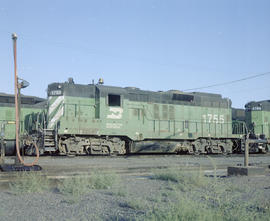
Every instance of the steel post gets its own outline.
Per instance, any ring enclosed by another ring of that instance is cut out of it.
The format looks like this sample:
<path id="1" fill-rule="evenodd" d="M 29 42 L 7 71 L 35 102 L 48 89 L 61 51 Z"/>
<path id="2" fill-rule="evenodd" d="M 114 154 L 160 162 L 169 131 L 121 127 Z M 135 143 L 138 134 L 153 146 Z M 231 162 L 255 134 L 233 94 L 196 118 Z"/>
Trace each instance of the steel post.
<path id="1" fill-rule="evenodd" d="M 245 150 L 244 165 L 246 167 L 248 167 L 249 161 L 249 142 L 250 144 L 248 137 L 245 142 Z"/>
<path id="2" fill-rule="evenodd" d="M 0 142 L 1 150 L 0 148 L 1 153 L 0 164 L 4 164 L 5 162 L 5 145 L 4 136 L 2 136 L 2 130 L 1 132 Z"/>

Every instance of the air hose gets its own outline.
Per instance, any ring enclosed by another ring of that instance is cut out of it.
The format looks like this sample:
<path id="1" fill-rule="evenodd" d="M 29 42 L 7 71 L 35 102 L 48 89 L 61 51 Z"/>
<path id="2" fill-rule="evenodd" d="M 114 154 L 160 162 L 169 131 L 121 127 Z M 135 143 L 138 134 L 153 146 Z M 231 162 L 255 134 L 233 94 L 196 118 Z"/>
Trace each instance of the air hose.
<path id="1" fill-rule="evenodd" d="M 36 143 L 34 141 L 33 144 L 35 147 L 36 152 L 36 156 L 35 160 L 31 163 L 25 163 L 20 153 L 19 145 L 19 141 L 20 140 L 16 139 L 16 150 L 17 156 L 21 164 L 23 164 L 25 166 L 33 166 L 38 162 L 39 156 L 39 150 Z"/>

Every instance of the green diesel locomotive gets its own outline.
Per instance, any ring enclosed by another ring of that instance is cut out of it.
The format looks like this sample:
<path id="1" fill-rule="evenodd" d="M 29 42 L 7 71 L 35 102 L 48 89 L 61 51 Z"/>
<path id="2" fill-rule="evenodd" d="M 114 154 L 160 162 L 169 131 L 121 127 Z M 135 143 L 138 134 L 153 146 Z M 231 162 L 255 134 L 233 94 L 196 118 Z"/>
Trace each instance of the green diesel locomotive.
<path id="1" fill-rule="evenodd" d="M 15 118 L 14 95 L 2 93 L 0 93 L 0 126 L 1 138 L 5 143 L 5 153 L 8 155 L 13 155 L 15 152 Z M 31 96 L 27 96 L 21 95 L 21 109 L 20 114 L 21 118 L 20 125 L 20 132 L 23 136 L 23 134 L 31 134 L 36 133 L 38 124 L 42 122 L 41 113 L 45 110 L 46 100 L 41 98 Z"/>
<path id="2" fill-rule="evenodd" d="M 255 144 L 251 147 L 255 150 L 259 150 L 262 152 L 266 152 L 270 150 L 270 100 L 263 100 L 265 101 L 251 102 L 247 103 L 245 106 L 245 110 L 246 115 L 245 116 L 246 124 L 250 133 L 252 138 L 255 139 L 266 140 L 265 144 Z"/>
<path id="3" fill-rule="evenodd" d="M 201 93 L 197 92 L 187 93 L 175 90 L 154 92 L 142 90 L 132 87 L 123 88 L 119 87 L 105 86 L 101 83 L 85 85 L 75 84 L 71 78 L 66 83 L 53 83 L 48 86 L 48 100 L 29 96 L 22 96 L 21 115 L 21 145 L 25 144 L 26 154 L 35 154 L 34 146 L 27 146 L 27 139 L 34 140 L 38 143 L 41 153 L 53 153 L 66 155 L 73 154 L 89 154 L 100 155 L 138 153 L 189 153 L 193 154 L 208 153 L 222 153 L 243 152 L 246 137 L 259 140 L 250 145 L 250 152 L 264 152 L 269 151 L 270 137 L 270 101 L 251 102 L 247 104 L 245 110 L 232 108 L 230 99 L 224 98 L 219 94 Z M 7 154 L 13 154 L 15 147 L 15 119 L 14 96 L 1 93 L 0 98 L 0 116 L 1 136 L 5 141 Z"/>
<path id="4" fill-rule="evenodd" d="M 187 93 L 175 90 L 154 92 L 142 90 L 132 87 L 125 88 L 91 84 L 87 85 L 75 84 L 71 78 L 67 83 L 53 83 L 48 86 L 48 91 L 47 127 L 44 131 L 44 151 L 57 152 L 61 154 L 115 154 L 138 153 L 179 153 L 184 152 L 197 154 L 202 153 L 231 153 L 237 146 L 243 135 L 233 131 L 231 100 L 218 94 L 202 93 L 195 92 Z"/>

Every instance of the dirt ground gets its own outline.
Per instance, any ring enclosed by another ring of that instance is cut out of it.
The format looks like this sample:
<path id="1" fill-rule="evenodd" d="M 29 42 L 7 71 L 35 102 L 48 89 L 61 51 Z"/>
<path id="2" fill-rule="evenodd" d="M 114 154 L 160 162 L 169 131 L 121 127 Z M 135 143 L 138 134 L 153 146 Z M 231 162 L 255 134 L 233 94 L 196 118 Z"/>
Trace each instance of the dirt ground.
<path id="1" fill-rule="evenodd" d="M 243 155 L 230 157 L 216 156 L 208 157 L 167 155 L 169 156 L 143 156 L 121 157 L 76 157 L 72 158 L 66 157 L 42 157 L 39 162 L 43 169 L 42 174 L 46 174 L 51 183 L 50 188 L 40 193 L 35 192 L 27 193 L 23 187 L 20 194 L 3 184 L 0 190 L 0 220 L 111 220 L 181 220 L 181 216 L 186 217 L 193 216 L 188 220 L 197 220 L 200 216 L 199 211 L 211 211 L 207 216 L 220 217 L 215 211 L 220 211 L 223 215 L 220 220 L 230 220 L 237 217 L 233 220 L 269 220 L 268 212 L 270 212 L 270 172 L 268 167 L 270 163 L 270 156 L 251 156 L 250 161 L 252 165 L 260 166 L 265 168 L 265 175 L 261 176 L 227 177 L 226 166 L 235 166 L 243 163 Z M 115 175 L 113 184 L 104 188 L 93 188 L 78 195 L 62 193 L 56 184 L 72 175 L 91 176 L 94 170 L 97 175 L 104 172 Z M 7 174 L 1 173 L 0 178 L 3 180 L 7 178 Z M 182 213 L 174 219 L 173 215 Z M 239 214 L 233 213 L 236 208 Z M 28 162 L 34 158 L 27 158 Z M 199 220 L 208 220 L 206 217 Z"/>

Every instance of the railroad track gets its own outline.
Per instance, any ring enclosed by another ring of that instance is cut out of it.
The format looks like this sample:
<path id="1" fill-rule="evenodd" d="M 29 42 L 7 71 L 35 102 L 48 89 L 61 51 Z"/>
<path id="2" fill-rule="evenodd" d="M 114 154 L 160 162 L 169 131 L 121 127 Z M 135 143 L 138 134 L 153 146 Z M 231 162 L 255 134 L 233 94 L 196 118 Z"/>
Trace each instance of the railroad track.
<path id="1" fill-rule="evenodd" d="M 155 169 L 181 169 L 193 171 L 199 170 L 203 170 L 206 175 L 212 173 L 215 167 L 217 175 L 218 174 L 226 175 L 227 167 L 230 166 L 243 164 L 243 154 L 238 155 L 224 156 L 220 155 L 202 156 L 178 155 L 141 155 L 106 157 L 97 157 L 99 156 L 89 157 L 86 156 L 82 157 L 52 156 L 44 156 L 40 158 L 39 165 L 44 169 L 39 174 L 53 180 L 59 180 L 76 176 L 82 176 L 86 177 L 91 176 L 92 171 L 112 171 L 118 174 L 128 176 L 146 177 L 152 174 Z M 262 167 L 269 168 L 270 162 L 269 154 L 252 154 L 250 157 L 250 164 L 254 166 L 258 166 Z M 0 187 L 7 187 L 9 183 L 19 178 L 16 172 L 0 172 Z M 7 157 L 7 162 L 12 162 L 12 157 Z M 31 161 L 33 157 L 26 157 L 26 161 Z"/>

